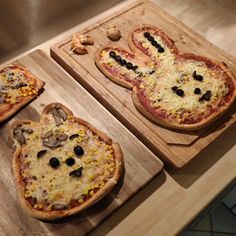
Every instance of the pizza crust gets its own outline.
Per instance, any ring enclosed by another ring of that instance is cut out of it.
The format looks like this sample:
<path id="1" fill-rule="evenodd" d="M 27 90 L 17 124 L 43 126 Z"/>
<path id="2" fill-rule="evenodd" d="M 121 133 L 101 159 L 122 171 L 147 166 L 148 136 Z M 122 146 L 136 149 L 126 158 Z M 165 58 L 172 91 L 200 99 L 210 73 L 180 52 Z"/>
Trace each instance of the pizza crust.
<path id="1" fill-rule="evenodd" d="M 18 68 L 26 72 L 26 75 L 35 80 L 37 85 L 38 90 L 38 94 L 33 95 L 25 97 L 23 99 L 20 103 L 14 104 L 4 104 L 0 105 L 0 123 L 4 121 L 10 117 L 14 114 L 20 109 L 31 101 L 35 98 L 41 93 L 43 88 L 45 84 L 45 82 L 39 79 L 34 75 L 27 69 L 21 66 L 13 64 L 7 66 L 7 67 L 11 67 L 13 66 Z M 3 68 L 7 68 L 4 66 L 0 68 L 0 72 Z"/>
<path id="2" fill-rule="evenodd" d="M 24 185 L 21 180 L 19 160 L 20 159 L 21 151 L 25 146 L 18 145 L 14 154 L 13 159 L 12 166 L 15 177 L 17 184 L 20 202 L 24 210 L 29 214 L 34 217 L 38 219 L 51 221 L 66 217 L 80 212 L 91 206 L 100 200 L 112 190 L 119 180 L 123 173 L 124 168 L 123 159 L 123 154 L 119 144 L 102 132 L 95 128 L 90 124 L 88 122 L 74 116 L 75 121 L 85 126 L 90 129 L 105 142 L 112 145 L 114 154 L 115 162 L 116 163 L 115 168 L 114 176 L 110 180 L 106 182 L 104 186 L 100 189 L 90 198 L 80 205 L 71 209 L 65 210 L 52 210 L 51 212 L 34 209 L 29 202 L 25 199 L 24 194 Z M 47 122 L 47 113 L 53 108 L 60 108 L 69 115 L 73 117 L 73 113 L 66 107 L 59 103 L 54 103 L 45 107 L 43 111 L 41 116 L 40 123 Z M 10 138 L 13 139 L 14 137 L 13 132 L 14 128 L 22 124 L 30 124 L 34 127 L 34 123 L 37 124 L 37 122 L 33 122 L 29 120 L 15 121 L 10 127 Z"/>

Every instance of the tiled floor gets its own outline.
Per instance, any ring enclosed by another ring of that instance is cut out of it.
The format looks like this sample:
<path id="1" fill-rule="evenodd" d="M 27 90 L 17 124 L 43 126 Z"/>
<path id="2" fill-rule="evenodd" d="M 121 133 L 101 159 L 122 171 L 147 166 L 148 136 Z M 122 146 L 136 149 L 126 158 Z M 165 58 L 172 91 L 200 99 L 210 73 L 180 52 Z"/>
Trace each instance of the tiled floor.
<path id="1" fill-rule="evenodd" d="M 232 235 L 236 236 L 236 183 L 225 195 L 218 203 L 218 204 L 212 207 L 195 219 L 193 223 L 186 228 L 186 230 L 181 233 L 181 236 L 232 236 Z"/>

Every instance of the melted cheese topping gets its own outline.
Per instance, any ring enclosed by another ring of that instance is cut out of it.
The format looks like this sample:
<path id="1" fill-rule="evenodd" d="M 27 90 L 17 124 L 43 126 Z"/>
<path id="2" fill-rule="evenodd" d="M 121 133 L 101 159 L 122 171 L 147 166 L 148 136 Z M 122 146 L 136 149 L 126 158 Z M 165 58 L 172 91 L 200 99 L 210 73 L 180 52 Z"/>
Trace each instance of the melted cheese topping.
<path id="1" fill-rule="evenodd" d="M 156 77 L 149 77 L 144 80 L 143 81 L 140 87 L 144 89 L 152 103 L 153 107 L 158 108 L 162 108 L 166 110 L 169 115 L 174 114 L 180 117 L 183 110 L 189 111 L 189 114 L 196 114 L 206 112 L 210 103 L 213 106 L 217 106 L 223 96 L 224 96 L 228 93 L 228 89 L 226 85 L 224 80 L 220 78 L 221 75 L 215 71 L 211 70 L 202 62 L 195 61 L 191 60 L 193 61 L 178 62 L 172 67 L 167 71 L 161 67 L 157 70 Z M 210 102 L 204 101 L 200 102 L 199 99 L 208 89 L 212 92 L 212 96 Z M 182 97 L 178 96 L 171 88 L 175 86 L 184 91 L 184 96 Z M 202 82 L 198 81 L 193 78 L 193 73 L 195 70 L 198 75 L 202 75 L 204 79 Z M 195 88 L 199 88 L 201 90 L 201 94 L 195 94 L 194 92 Z"/>
<path id="2" fill-rule="evenodd" d="M 224 78 L 225 74 L 223 70 L 221 71 L 208 68 L 204 61 L 190 60 L 191 59 L 186 60 L 177 58 L 172 49 L 168 47 L 163 39 L 150 30 L 149 32 L 154 39 L 164 50 L 163 52 L 159 52 L 144 35 L 142 30 L 137 30 L 132 33 L 133 40 L 136 46 L 152 59 L 154 63 L 151 68 L 148 64 L 144 67 L 139 67 L 138 70 L 143 75 L 139 77 L 140 83 L 135 85 L 139 87 L 143 91 L 145 96 L 149 100 L 149 104 L 144 103 L 144 107 L 150 105 L 151 109 L 149 109 L 155 116 L 156 114 L 154 110 L 161 110 L 165 112 L 169 119 L 178 123 L 182 123 L 189 118 L 197 120 L 199 118 L 206 117 L 211 114 L 211 112 L 219 106 L 224 96 L 228 94 L 229 89 Z M 101 54 L 101 59 L 104 64 L 108 64 L 117 73 L 122 75 L 126 74 L 128 79 L 135 80 L 135 72 L 131 71 L 128 71 L 126 67 L 122 67 L 110 57 L 108 51 L 103 50 Z M 176 87 L 184 92 L 184 96 L 178 96 L 174 90 L 171 88 Z M 203 81 L 199 81 L 193 78 L 194 71 L 203 77 Z M 210 91 L 211 95 L 210 100 L 202 99 L 203 94 Z M 194 92 L 196 88 L 200 89 L 200 94 L 195 94 Z M 155 73 L 150 73 L 153 69 Z"/>
<path id="3" fill-rule="evenodd" d="M 32 78 L 26 78 L 24 73 L 22 70 L 18 69 L 14 69 L 9 67 L 8 69 L 1 72 L 0 75 L 0 96 L 1 100 L 0 104 L 3 103 L 7 103 L 14 104 L 20 102 L 20 97 L 24 97 L 34 95 L 32 94 L 37 94 L 38 90 L 36 87 L 35 82 Z"/>
<path id="4" fill-rule="evenodd" d="M 145 92 L 150 101 L 153 108 L 165 110 L 169 118 L 175 119 L 179 123 L 188 116 L 192 116 L 192 114 L 196 117 L 201 114 L 205 113 L 210 113 L 209 106 L 210 104 L 213 109 L 217 107 L 223 97 L 227 94 L 229 90 L 224 79 L 223 78 L 224 76 L 223 72 L 215 71 L 207 67 L 205 63 L 193 60 L 188 60 L 182 61 L 175 58 L 175 55 L 167 46 L 160 36 L 150 33 L 154 38 L 164 49 L 164 53 L 159 53 L 157 49 L 154 47 L 149 40 L 143 36 L 143 31 L 136 31 L 132 34 L 137 45 L 141 44 L 151 58 L 159 64 L 155 74 L 151 76 L 146 76 L 142 81 L 140 86 Z M 199 101 L 199 99 L 207 90 L 210 90 L 212 94 L 210 101 Z M 185 92 L 183 97 L 178 96 L 171 88 L 175 86 Z M 201 82 L 194 79 L 193 74 L 194 70 L 199 75 L 203 76 L 203 81 Z M 194 94 L 195 87 L 201 89 L 201 94 Z M 188 111 L 184 115 L 184 111 Z"/>
<path id="5" fill-rule="evenodd" d="M 33 128 L 33 134 L 25 134 L 27 145 L 23 150 L 22 157 L 23 165 L 26 166 L 21 173 L 22 177 L 28 179 L 25 189 L 25 197 L 27 198 L 31 197 L 36 199 L 38 203 L 33 206 L 40 209 L 49 210 L 55 205 L 63 207 L 69 208 L 72 200 L 80 204 L 82 204 L 86 198 L 93 196 L 95 194 L 94 189 L 99 189 L 114 175 L 115 165 L 113 150 L 112 146 L 107 144 L 86 127 L 75 122 L 68 121 L 68 120 L 58 127 L 54 125 L 53 117 L 50 115 L 50 123 L 47 125 L 39 125 Z M 41 135 L 49 131 L 59 131 L 64 133 L 69 136 L 73 134 L 77 134 L 80 136 L 72 140 L 68 139 L 63 142 L 62 146 L 52 149 L 45 147 L 42 142 Z M 54 169 L 49 165 L 49 161 L 52 157 L 56 157 L 60 161 L 60 166 Z M 78 158 L 74 152 L 74 147 L 78 145 L 84 149 L 84 155 Z M 70 172 L 77 169 L 82 166 L 82 176 L 78 177 L 69 176 Z M 66 163 L 66 158 L 73 157 L 75 161 L 75 165 L 69 166 Z M 37 158 L 38 151 L 47 149 L 46 154 L 39 158 Z"/>

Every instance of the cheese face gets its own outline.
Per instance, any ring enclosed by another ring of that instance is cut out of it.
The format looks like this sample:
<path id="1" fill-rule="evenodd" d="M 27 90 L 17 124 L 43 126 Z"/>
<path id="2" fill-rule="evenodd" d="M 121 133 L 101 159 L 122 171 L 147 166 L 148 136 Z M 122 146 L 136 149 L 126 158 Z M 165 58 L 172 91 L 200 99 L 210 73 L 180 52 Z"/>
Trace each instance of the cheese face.
<path id="1" fill-rule="evenodd" d="M 223 96 L 224 96 L 228 93 L 228 89 L 223 78 L 220 74 L 215 71 L 209 69 L 203 62 L 191 61 L 186 61 L 184 62 L 175 62 L 175 65 L 167 70 L 161 67 L 158 68 L 154 76 L 145 78 L 140 86 L 147 93 L 150 100 L 155 108 L 162 108 L 166 110 L 169 114 L 176 113 L 180 112 L 180 115 L 183 110 L 187 110 L 192 113 L 201 113 L 207 110 L 208 105 L 209 107 L 209 102 L 204 101 L 200 102 L 199 99 L 201 96 L 209 90 L 211 90 L 212 94 L 210 104 L 217 106 Z M 184 96 L 182 97 L 178 96 L 172 89 L 175 85 L 176 86 L 184 91 Z M 203 80 L 205 80 L 201 82 L 194 79 L 193 76 L 194 70 L 198 74 L 203 76 Z M 197 87 L 201 90 L 201 94 L 195 94 L 194 91 Z"/>
<path id="2" fill-rule="evenodd" d="M 36 86 L 35 82 L 33 78 L 26 78 L 25 73 L 24 71 L 18 68 L 19 69 L 17 69 L 9 67 L 3 70 L 0 74 L 0 104 L 5 103 L 15 104 L 20 102 L 22 97 L 25 97 L 37 94 L 38 90 Z"/>
<path id="3" fill-rule="evenodd" d="M 102 188 L 109 179 L 111 179 L 115 171 L 115 161 L 112 146 L 104 142 L 94 133 L 85 126 L 79 124 L 69 117 L 62 125 L 56 126 L 52 115 L 48 113 L 49 123 L 44 125 L 39 123 L 33 128 L 33 134 L 28 134 L 24 133 L 26 139 L 26 143 L 22 151 L 20 159 L 22 168 L 21 177 L 26 182 L 25 189 L 25 198 L 35 198 L 37 203 L 33 207 L 41 210 L 48 211 L 57 207 L 57 210 L 70 208 L 73 201 L 78 205 L 83 203 L 89 197 L 95 194 L 94 190 Z M 53 148 L 48 148 L 43 144 L 42 135 L 49 131 L 64 133 L 68 136 L 67 140 L 63 141 L 59 147 Z M 59 167 L 54 168 L 49 164 L 50 158 L 56 157 L 60 163 Z M 83 148 L 84 152 L 83 156 L 77 156 L 74 151 L 74 146 L 79 146 Z M 69 176 L 71 172 L 79 168 L 82 167 L 82 175 L 78 177 L 74 176 Z M 68 158 L 72 158 L 76 161 L 71 167 L 65 163 Z M 37 157 L 40 150 L 47 150 L 43 156 Z M 30 125 L 24 125 L 23 128 L 30 128 Z M 76 134 L 75 138 L 71 139 L 69 137 Z"/>

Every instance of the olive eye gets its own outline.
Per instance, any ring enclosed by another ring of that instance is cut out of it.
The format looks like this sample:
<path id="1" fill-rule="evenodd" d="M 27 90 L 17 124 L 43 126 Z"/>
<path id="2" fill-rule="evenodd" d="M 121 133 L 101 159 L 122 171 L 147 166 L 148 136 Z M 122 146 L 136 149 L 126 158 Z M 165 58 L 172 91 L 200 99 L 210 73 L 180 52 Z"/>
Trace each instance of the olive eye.
<path id="1" fill-rule="evenodd" d="M 56 167 L 60 166 L 60 162 L 59 161 L 56 157 L 52 157 L 49 161 L 50 166 L 53 168 L 58 168 Z"/>
<path id="2" fill-rule="evenodd" d="M 74 149 L 74 153 L 78 156 L 82 156 L 84 153 L 84 151 L 82 147 L 80 146 L 75 146 Z"/>
<path id="3" fill-rule="evenodd" d="M 194 91 L 195 94 L 200 94 L 201 92 L 200 88 L 195 88 Z"/>
<path id="4" fill-rule="evenodd" d="M 184 95 L 184 91 L 181 89 L 177 89 L 176 92 L 177 95 L 181 97 L 185 96 Z"/>
<path id="5" fill-rule="evenodd" d="M 75 159 L 71 157 L 71 158 L 66 159 L 66 163 L 69 167 L 70 166 L 74 165 L 75 161 Z"/>

